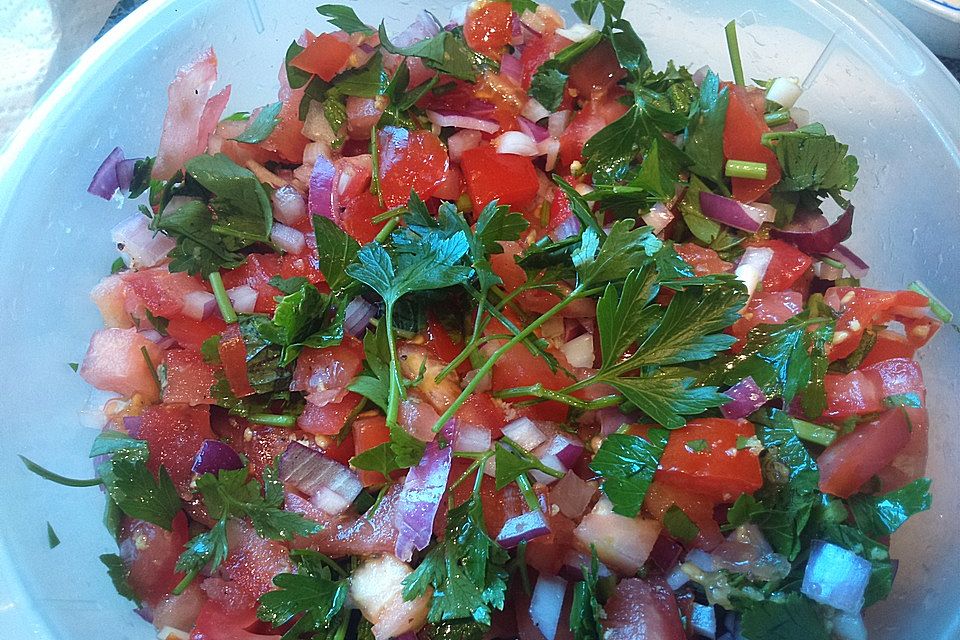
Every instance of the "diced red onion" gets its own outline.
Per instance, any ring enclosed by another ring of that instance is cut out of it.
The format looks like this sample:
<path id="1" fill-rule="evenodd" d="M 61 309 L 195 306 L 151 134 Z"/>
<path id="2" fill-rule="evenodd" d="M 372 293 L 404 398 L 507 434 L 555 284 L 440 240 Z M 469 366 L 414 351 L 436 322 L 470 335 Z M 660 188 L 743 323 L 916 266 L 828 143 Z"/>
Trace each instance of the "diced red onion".
<path id="1" fill-rule="evenodd" d="M 163 350 L 168 349 L 176 344 L 176 340 L 169 336 L 165 336 L 153 329 L 146 329 L 139 332 L 139 334 L 154 343 Z"/>
<path id="2" fill-rule="evenodd" d="M 820 262 L 818 268 L 816 276 L 820 279 L 832 282 L 842 277 L 843 273 L 843 268 L 835 266 L 826 262 Z"/>
<path id="3" fill-rule="evenodd" d="M 142 425 L 142 417 L 138 416 L 131 417 L 126 415 L 123 419 L 123 426 L 128 435 L 134 438 L 139 438 Z"/>
<path id="4" fill-rule="evenodd" d="M 546 640 L 555 640 L 560 619 L 561 611 L 566 590 L 567 583 L 563 578 L 541 574 L 538 578 L 530 601 L 529 613 L 534 626 L 536 627 Z"/>
<path id="5" fill-rule="evenodd" d="M 538 457 L 541 463 L 547 467 L 563 473 L 567 471 L 567 466 L 562 463 L 556 454 L 548 453 Z M 534 469 L 530 472 L 532 477 L 538 482 L 547 485 L 557 482 L 557 478 L 542 471 Z"/>
<path id="6" fill-rule="evenodd" d="M 239 313 L 253 313 L 255 308 L 258 296 L 257 291 L 248 285 L 243 285 L 227 290 L 227 294 L 235 311 Z"/>
<path id="7" fill-rule="evenodd" d="M 460 452 L 482 452 L 487 451 L 491 448 L 492 436 L 491 431 L 487 428 L 477 425 L 463 423 L 460 426 L 453 444 L 454 450 Z"/>
<path id="8" fill-rule="evenodd" d="M 502 433 L 525 450 L 530 451 L 534 449 L 547 440 L 547 437 L 541 429 L 531 420 L 525 417 L 520 417 L 502 428 Z"/>
<path id="9" fill-rule="evenodd" d="M 520 85 L 522 74 L 522 67 L 519 58 L 512 55 L 504 55 L 501 60 L 500 74 L 511 81 L 515 84 Z"/>
<path id="10" fill-rule="evenodd" d="M 448 147 L 448 153 L 451 160 L 458 163 L 461 161 L 463 153 L 468 150 L 479 146 L 482 138 L 482 132 L 475 130 L 464 129 L 450 136 L 447 141 Z"/>
<path id="11" fill-rule="evenodd" d="M 549 235 L 554 241 L 558 241 L 578 235 L 581 229 L 581 225 L 579 220 L 576 216 L 571 214 L 551 231 Z"/>
<path id="12" fill-rule="evenodd" d="M 677 565 L 683 552 L 684 547 L 663 532 L 657 539 L 650 553 L 648 560 L 650 562 L 666 575 Z"/>
<path id="13" fill-rule="evenodd" d="M 200 321 L 205 320 L 215 313 L 217 309 L 216 297 L 211 293 L 204 291 L 193 291 L 186 294 L 183 299 L 183 304 L 182 313 L 189 318 Z"/>
<path id="14" fill-rule="evenodd" d="M 529 137 L 539 143 L 549 138 L 549 133 L 545 128 L 535 123 L 536 122 L 521 115 L 517 120 L 520 130 Z"/>
<path id="15" fill-rule="evenodd" d="M 767 89 L 766 94 L 766 99 L 776 103 L 787 110 L 792 109 L 803 92 L 803 89 L 795 78 L 778 77 L 772 82 Z"/>
<path id="16" fill-rule="evenodd" d="M 271 228 L 270 239 L 277 247 L 285 252 L 292 254 L 299 254 L 303 252 L 306 246 L 305 236 L 301 231 L 280 223 L 274 223 Z"/>
<path id="17" fill-rule="evenodd" d="M 735 271 L 736 276 L 745 286 L 747 290 L 748 296 L 752 296 L 760 282 L 762 281 L 772 259 L 774 254 L 773 250 L 765 247 L 747 247 L 743 254 Z"/>
<path id="18" fill-rule="evenodd" d="M 515 47 L 523 44 L 524 40 L 524 34 L 520 19 L 517 13 L 515 11 L 511 16 L 511 40 L 510 44 Z M 501 62 L 501 70 L 502 68 L 502 60 Z M 510 56 L 504 56 L 505 58 Z"/>
<path id="19" fill-rule="evenodd" d="M 378 314 L 378 308 L 373 304 L 359 296 L 349 302 L 345 311 L 344 326 L 344 330 L 349 334 L 357 337 L 362 336 L 371 321 Z"/>
<path id="20" fill-rule="evenodd" d="M 841 243 L 850 237 L 852 230 L 854 207 L 848 206 L 833 224 L 822 226 L 825 220 L 821 214 L 815 214 L 811 217 L 806 215 L 785 229 L 771 229 L 771 236 L 794 244 L 797 248 L 806 253 L 827 255 Z"/>
<path id="21" fill-rule="evenodd" d="M 649 212 L 641 217 L 645 225 L 650 226 L 655 234 L 661 233 L 674 219 L 674 215 L 664 203 L 658 202 L 652 206 Z"/>
<path id="22" fill-rule="evenodd" d="M 551 137 L 559 139 L 569 124 L 572 114 L 570 110 L 563 110 L 550 114 L 548 121 L 548 131 Z"/>
<path id="23" fill-rule="evenodd" d="M 832 631 L 835 636 L 841 640 L 868 640 L 868 633 L 863 620 L 862 613 L 855 614 L 846 612 L 839 611 L 832 617 Z"/>
<path id="24" fill-rule="evenodd" d="M 609 407 L 597 411 L 597 414 L 601 429 L 601 435 L 608 435 L 615 432 L 623 425 L 631 424 L 635 421 L 615 407 Z"/>
<path id="25" fill-rule="evenodd" d="M 810 555 L 807 563 L 801 588 L 801 592 L 815 601 L 849 613 L 858 613 L 863 605 L 865 591 L 870 578 L 872 568 L 869 561 L 842 547 L 820 540 L 814 540 L 811 545 Z"/>
<path id="26" fill-rule="evenodd" d="M 710 69 L 709 65 L 704 65 L 697 69 L 692 76 L 692 80 L 695 85 L 699 88 L 702 83 Z"/>
<path id="27" fill-rule="evenodd" d="M 571 519 L 578 519 L 586 510 L 596 494 L 597 490 L 594 486 L 585 481 L 572 471 L 568 471 L 566 475 L 553 486 L 550 491 L 550 498 L 564 516 Z"/>
<path id="28" fill-rule="evenodd" d="M 303 220 L 306 216 L 307 207 L 303 197 L 297 189 L 289 185 L 285 185 L 275 190 L 272 196 L 272 200 L 275 218 L 286 225 L 295 225 Z"/>
<path id="29" fill-rule="evenodd" d="M 573 466 L 579 459 L 583 452 L 584 448 L 583 443 L 571 435 L 562 432 L 556 434 L 534 450 L 534 455 L 539 458 L 550 455 L 555 456 L 560 463 L 566 467 Z"/>
<path id="30" fill-rule="evenodd" d="M 528 31 L 532 36 L 539 36 L 544 30 L 546 26 L 543 17 L 536 12 L 527 9 L 520 14 L 521 26 L 524 30 Z"/>
<path id="31" fill-rule="evenodd" d="M 118 165 L 124 161 L 125 157 L 122 148 L 118 146 L 113 149 L 107 156 L 96 171 L 87 190 L 91 194 L 102 198 L 108 200 L 112 199 L 114 195 L 120 187 L 117 169 Z"/>
<path id="32" fill-rule="evenodd" d="M 676 591 L 689 582 L 690 578 L 682 569 L 681 565 L 677 565 L 674 569 L 667 573 L 665 579 L 669 587 L 674 591 Z"/>
<path id="33" fill-rule="evenodd" d="M 138 212 L 117 224 L 111 231 L 111 237 L 121 251 L 129 256 L 131 263 L 137 267 L 150 267 L 157 266 L 166 259 L 167 255 L 176 245 L 176 241 L 172 238 L 149 228 L 149 219 Z"/>
<path id="34" fill-rule="evenodd" d="M 700 549 L 691 549 L 688 553 L 684 561 L 691 563 L 706 572 L 710 572 L 714 571 L 715 567 L 714 559 L 711 555 Z"/>
<path id="35" fill-rule="evenodd" d="M 308 210 L 311 215 L 319 215 L 333 220 L 337 218 L 333 210 L 332 203 L 334 177 L 336 171 L 334 166 L 329 159 L 321 155 L 317 159 L 313 167 L 309 181 Z"/>
<path id="36" fill-rule="evenodd" d="M 862 260 L 859 256 L 843 244 L 839 243 L 833 250 L 825 255 L 830 258 L 843 263 L 852 277 L 860 279 L 865 278 L 869 271 L 869 265 Z"/>
<path id="37" fill-rule="evenodd" d="M 363 486 L 357 474 L 345 466 L 324 456 L 322 452 L 296 442 L 291 442 L 280 458 L 279 469 L 279 477 L 283 482 L 294 486 L 301 492 L 309 496 L 313 504 L 330 515 L 337 515 L 347 509 L 362 490 Z"/>
<path id="38" fill-rule="evenodd" d="M 542 511 L 538 510 L 524 513 L 507 520 L 496 539 L 497 543 L 506 549 L 513 549 L 522 542 L 528 542 L 540 536 L 548 535 L 551 531 Z"/>
<path id="39" fill-rule="evenodd" d="M 207 439 L 202 444 L 195 457 L 192 467 L 193 473 L 201 475 L 207 473 L 216 473 L 222 470 L 234 470 L 243 468 L 245 465 L 235 450 L 227 444 L 219 440 Z"/>
<path id="40" fill-rule="evenodd" d="M 756 525 L 748 524 L 737 527 L 724 542 L 714 549 L 711 556 L 715 567 L 737 573 L 743 573 L 756 580 L 770 581 L 784 579 L 791 570 L 791 565 L 785 557 L 774 552 L 761 531 Z"/>
<path id="41" fill-rule="evenodd" d="M 690 617 L 689 629 L 696 635 L 704 637 L 710 640 L 715 640 L 717 627 L 716 612 L 714 606 L 710 605 L 704 605 L 697 603 L 693 603 L 693 608 Z"/>
<path id="42" fill-rule="evenodd" d="M 539 154 L 539 148 L 535 140 L 526 134 L 519 131 L 506 131 L 491 142 L 499 154 L 507 154 L 531 157 L 535 156 Z"/>
<path id="43" fill-rule="evenodd" d="M 129 191 L 134 175 L 136 164 L 140 159 L 125 159 L 117 164 L 116 169 L 117 180 L 119 188 L 123 193 Z"/>
<path id="44" fill-rule="evenodd" d="M 704 216 L 717 222 L 752 233 L 756 233 L 766 218 L 766 212 L 751 206 L 739 202 L 733 199 L 711 193 L 703 190 L 700 194 L 700 205 Z"/>
<path id="45" fill-rule="evenodd" d="M 564 344 L 559 348 L 571 366 L 577 368 L 588 368 L 594 365 L 595 356 L 593 335 L 585 334 L 572 339 Z"/>
<path id="46" fill-rule="evenodd" d="M 441 26 L 433 15 L 424 10 L 420 12 L 415 20 L 404 30 L 392 38 L 393 43 L 399 47 L 406 47 L 417 42 L 433 37 L 440 33 Z"/>
<path id="47" fill-rule="evenodd" d="M 494 121 L 466 115 L 447 112 L 427 111 L 427 117 L 430 122 L 440 127 L 452 127 L 460 129 L 468 129 L 480 131 L 493 134 L 497 132 L 500 128 L 499 124 Z"/>
<path id="48" fill-rule="evenodd" d="M 535 123 L 550 116 L 550 111 L 545 108 L 540 102 L 533 98 L 529 98 L 526 102 L 521 112 L 522 116 Z"/>
<path id="49" fill-rule="evenodd" d="M 738 419 L 746 417 L 764 405 L 768 401 L 767 397 L 751 376 L 747 377 L 728 389 L 724 394 L 730 397 L 731 401 L 720 407 L 721 412 L 726 419 Z"/>
<path id="50" fill-rule="evenodd" d="M 560 146 L 559 140 L 552 138 L 547 138 L 538 143 L 538 155 L 545 155 L 545 165 L 544 167 L 546 171 L 551 171 L 555 168 Z"/>
<path id="51" fill-rule="evenodd" d="M 446 490 L 451 465 L 453 449 L 448 446 L 441 449 L 435 441 L 427 444 L 424 454 L 419 463 L 408 471 L 401 490 L 394 516 L 394 524 L 399 532 L 395 545 L 395 556 L 406 562 L 410 561 L 414 550 L 423 550 L 429 543 L 433 532 L 434 522 L 438 508 Z"/>
<path id="52" fill-rule="evenodd" d="M 583 579 L 583 569 L 591 565 L 592 559 L 589 554 L 571 548 L 566 551 L 563 560 L 563 565 L 560 570 L 560 574 L 565 577 L 570 581 L 578 581 Z M 608 567 L 601 562 L 598 565 L 598 570 L 597 575 L 602 578 L 613 575 Z"/>

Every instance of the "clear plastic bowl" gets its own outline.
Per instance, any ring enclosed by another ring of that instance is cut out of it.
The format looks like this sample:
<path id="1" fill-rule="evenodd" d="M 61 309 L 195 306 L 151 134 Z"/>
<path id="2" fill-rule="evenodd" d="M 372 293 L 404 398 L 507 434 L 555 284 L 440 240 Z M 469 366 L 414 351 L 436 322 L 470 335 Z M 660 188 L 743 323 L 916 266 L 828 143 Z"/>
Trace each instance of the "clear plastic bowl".
<path id="1" fill-rule="evenodd" d="M 260 2 L 258 21 L 245 3 L 233 1 L 152 0 L 100 40 L 47 95 L 0 158 L 0 380 L 5 410 L 0 468 L 0 635 L 8 638 L 146 640 L 154 633 L 115 592 L 96 556 L 116 550 L 99 522 L 103 499 L 97 489 L 69 489 L 49 484 L 26 472 L 15 456 L 20 452 L 68 475 L 89 476 L 92 466 L 84 458 L 95 431 L 83 426 L 83 408 L 100 399 L 66 364 L 82 358 L 89 336 L 102 322 L 86 294 L 107 271 L 115 255 L 108 231 L 127 212 L 84 193 L 93 171 L 111 148 L 121 144 L 130 156 L 155 152 L 166 102 L 166 87 L 178 66 L 203 47 L 214 46 L 220 59 L 221 82 L 235 85 L 230 109 L 246 109 L 275 99 L 277 66 L 292 38 L 303 28 L 325 29 L 312 1 Z M 874 266 L 869 283 L 898 288 L 919 277 L 940 294 L 949 307 L 960 310 L 958 239 L 960 191 L 960 88 L 928 51 L 887 14 L 873 5 L 849 1 L 753 0 L 738 3 L 698 0 L 629 1 L 627 12 L 659 65 L 669 58 L 698 67 L 706 62 L 729 76 L 722 26 L 730 18 L 742 16 L 741 43 L 747 75 L 760 79 L 782 74 L 804 77 L 834 31 L 845 24 L 840 45 L 800 104 L 851 146 L 861 163 L 854 245 Z M 893 554 L 902 560 L 893 596 L 868 614 L 874 638 L 944 640 L 960 637 L 959 580 L 960 485 L 954 466 L 960 455 L 954 417 L 960 414 L 960 339 L 948 326 L 923 357 L 933 426 L 929 472 L 934 479 L 934 509 L 917 517 L 897 535 Z M 401 28 L 423 7 L 447 16 L 443 3 L 398 1 L 387 8 L 387 28 Z M 383 2 L 354 2 L 359 14 L 374 23 L 383 15 Z M 52 551 L 47 546 L 46 521 L 53 525 L 63 543 Z"/>

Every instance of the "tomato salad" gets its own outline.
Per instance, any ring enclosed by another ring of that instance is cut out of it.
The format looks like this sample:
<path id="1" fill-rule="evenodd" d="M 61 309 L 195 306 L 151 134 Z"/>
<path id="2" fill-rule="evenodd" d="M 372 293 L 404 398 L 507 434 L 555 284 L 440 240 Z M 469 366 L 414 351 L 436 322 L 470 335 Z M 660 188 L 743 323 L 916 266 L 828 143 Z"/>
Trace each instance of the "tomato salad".
<path id="1" fill-rule="evenodd" d="M 25 459 L 30 469 L 56 482 L 105 489 L 107 526 L 120 552 L 102 557 L 115 584 L 165 640 L 543 638 L 550 640 L 737 638 L 752 640 L 864 638 L 862 609 L 888 596 L 896 573 L 888 538 L 909 516 L 928 508 L 926 387 L 914 355 L 951 315 L 920 283 L 892 293 L 861 286 L 868 265 L 849 249 L 857 162 L 845 146 L 794 106 L 803 90 L 794 78 L 745 81 L 733 22 L 727 28 L 734 82 L 670 63 L 657 71 L 618 2 L 576 2 L 572 26 L 547 4 L 479 1 L 446 26 L 426 12 L 401 34 L 371 27 L 344 5 L 318 6 L 338 31 L 301 34 L 286 52 L 277 102 L 224 117 L 230 85 L 214 93 L 218 65 L 213 51 L 203 51 L 175 75 L 156 157 L 127 159 L 119 147 L 100 166 L 89 191 L 104 198 L 145 199 L 112 233 L 122 256 L 91 294 L 107 326 L 94 334 L 77 372 L 93 386 L 117 395 L 104 406 L 105 427 L 94 443 L 95 479 L 65 479 Z"/>

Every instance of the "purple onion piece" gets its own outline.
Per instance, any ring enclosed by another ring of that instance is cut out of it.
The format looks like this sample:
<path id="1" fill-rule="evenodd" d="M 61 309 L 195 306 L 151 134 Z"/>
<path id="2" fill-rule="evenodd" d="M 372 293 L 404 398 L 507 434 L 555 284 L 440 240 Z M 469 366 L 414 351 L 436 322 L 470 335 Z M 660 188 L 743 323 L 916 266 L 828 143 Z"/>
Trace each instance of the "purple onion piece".
<path id="1" fill-rule="evenodd" d="M 771 229 L 771 237 L 781 239 L 789 242 L 805 253 L 826 255 L 851 236 L 854 211 L 854 207 L 850 204 L 834 223 L 820 228 L 814 228 L 822 225 L 822 215 L 803 218 L 786 229 Z"/>
<path id="2" fill-rule="evenodd" d="M 683 552 L 683 547 L 678 543 L 666 535 L 661 534 L 657 539 L 651 551 L 648 559 L 654 565 L 665 575 L 669 573 L 678 563 Z"/>
<path id="3" fill-rule="evenodd" d="M 716 638 L 717 625 L 716 612 L 714 606 L 694 603 L 690 618 L 690 629 L 697 635 L 712 640 Z"/>
<path id="4" fill-rule="evenodd" d="M 513 81 L 519 85 L 522 75 L 522 67 L 519 59 L 513 55 L 504 55 L 501 60 L 501 75 Z M 519 29 L 519 24 L 517 28 Z"/>
<path id="5" fill-rule="evenodd" d="M 868 274 L 870 268 L 868 264 L 854 252 L 840 242 L 833 250 L 826 254 L 826 256 L 842 263 L 846 266 L 847 271 L 855 278 L 862 279 Z"/>
<path id="6" fill-rule="evenodd" d="M 377 306 L 359 296 L 349 302 L 345 311 L 344 326 L 344 330 L 351 335 L 359 337 L 363 335 L 372 319 L 378 314 L 378 310 Z"/>
<path id="7" fill-rule="evenodd" d="M 527 542 L 543 535 L 548 535 L 551 531 L 541 510 L 527 512 L 506 521 L 496 539 L 501 546 L 506 549 L 513 549 L 522 542 Z"/>
<path id="8" fill-rule="evenodd" d="M 581 225 L 579 220 L 576 216 L 572 214 L 556 226 L 549 234 L 556 242 L 579 234 L 581 229 Z"/>
<path id="9" fill-rule="evenodd" d="M 863 606 L 865 590 L 869 581 L 872 568 L 869 561 L 842 547 L 820 540 L 813 540 L 802 583 L 801 592 L 815 601 L 849 613 L 858 613 Z"/>
<path id="10" fill-rule="evenodd" d="M 550 137 L 547 129 L 537 124 L 522 116 L 518 116 L 518 125 L 521 131 L 528 136 L 533 139 L 538 143 Z"/>
<path id="11" fill-rule="evenodd" d="M 95 173 L 87 190 L 90 193 L 109 201 L 120 187 L 118 179 L 118 166 L 125 158 L 122 148 L 118 146 L 113 149 L 104 160 Z"/>
<path id="12" fill-rule="evenodd" d="M 195 474 L 216 473 L 222 470 L 234 470 L 243 468 L 244 464 L 235 450 L 225 443 L 218 440 L 206 439 L 202 444 L 194 459 L 192 470 Z"/>
<path id="13" fill-rule="evenodd" d="M 333 187 L 335 172 L 335 167 L 326 156 L 320 155 L 316 160 L 309 181 L 308 204 L 308 212 L 312 215 L 318 215 L 336 221 L 337 217 L 333 209 Z"/>
<path id="14" fill-rule="evenodd" d="M 731 401 L 720 407 L 721 412 L 726 419 L 739 419 L 748 416 L 768 402 L 768 398 L 752 377 L 748 377 L 728 389 L 724 394 L 730 397 Z"/>
<path id="15" fill-rule="evenodd" d="M 399 531 L 395 546 L 395 556 L 406 562 L 411 561 L 413 550 L 423 550 L 430 543 L 436 514 L 446 489 L 452 461 L 452 447 L 448 446 L 441 449 L 435 441 L 429 443 L 419 463 L 408 471 L 397 502 L 397 506 L 394 516 L 394 524 Z"/>
<path id="16" fill-rule="evenodd" d="M 530 601 L 529 614 L 533 625 L 537 628 L 546 640 L 554 640 L 557 634 L 563 602 L 567 586 L 567 581 L 560 577 L 541 574 L 538 578 Z"/>
<path id="17" fill-rule="evenodd" d="M 347 509 L 364 487 L 356 473 L 340 463 L 325 457 L 319 450 L 292 441 L 280 458 L 279 469 L 280 480 L 295 487 L 308 496 L 313 504 L 331 515 L 337 515 Z"/>
<path id="18" fill-rule="evenodd" d="M 116 174 L 119 187 L 121 191 L 128 192 L 133 178 L 136 164 L 140 159 L 126 159 L 117 164 L 116 169 Z"/>
<path id="19" fill-rule="evenodd" d="M 125 431 L 133 438 L 139 438 L 142 425 L 142 417 L 139 416 L 133 417 L 128 416 L 123 418 L 123 426 Z"/>
<path id="20" fill-rule="evenodd" d="M 717 222 L 752 233 L 758 232 L 763 221 L 758 210 L 744 205 L 736 200 L 705 191 L 700 193 L 700 205 L 704 216 Z"/>
<path id="21" fill-rule="evenodd" d="M 566 475 L 553 486 L 550 491 L 550 498 L 564 516 L 572 519 L 576 519 L 582 516 L 597 493 L 596 488 L 582 479 L 572 471 L 568 471 Z"/>
<path id="22" fill-rule="evenodd" d="M 427 111 L 427 117 L 430 122 L 440 127 L 451 127 L 459 129 L 467 129 L 476 130 L 492 134 L 497 132 L 500 128 L 499 124 L 495 121 L 483 116 L 469 115 L 445 111 Z"/>

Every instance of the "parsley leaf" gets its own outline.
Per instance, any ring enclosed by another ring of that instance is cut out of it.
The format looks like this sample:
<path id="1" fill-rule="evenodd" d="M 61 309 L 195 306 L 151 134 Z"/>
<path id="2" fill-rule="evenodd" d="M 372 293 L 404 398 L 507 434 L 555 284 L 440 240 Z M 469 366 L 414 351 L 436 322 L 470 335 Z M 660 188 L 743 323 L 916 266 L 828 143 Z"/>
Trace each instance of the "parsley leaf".
<path id="1" fill-rule="evenodd" d="M 415 571 L 404 580 L 403 598 L 409 601 L 424 595 L 432 585 L 434 591 L 428 615 L 429 622 L 441 622 L 472 618 L 476 622 L 489 626 L 491 622 L 491 609 L 503 610 L 505 601 L 508 574 L 505 567 L 510 555 L 490 538 L 484 524 L 482 503 L 478 493 L 474 492 L 468 500 L 449 511 L 445 538 L 433 547 Z"/>
<path id="2" fill-rule="evenodd" d="M 363 340 L 365 356 L 365 371 L 347 387 L 352 391 L 364 396 L 385 411 L 387 407 L 390 382 L 389 366 L 390 354 L 384 323 L 379 323 L 375 331 L 367 331 Z"/>
<path id="3" fill-rule="evenodd" d="M 347 71 L 337 76 L 335 88 L 337 94 L 358 97 L 373 98 L 385 92 L 389 82 L 389 78 L 383 66 L 382 56 L 379 50 L 364 66 L 358 69 Z"/>
<path id="4" fill-rule="evenodd" d="M 823 616 L 815 602 L 798 593 L 791 593 L 778 600 L 769 599 L 749 607 L 743 612 L 741 622 L 741 634 L 748 640 L 829 640 L 830 634 L 825 624 Z"/>
<path id="5" fill-rule="evenodd" d="M 729 100 L 729 91 L 726 87 L 720 89 L 718 76 L 710 70 L 701 83 L 699 98 L 691 112 L 686 131 L 684 150 L 688 157 L 692 160 L 691 171 L 711 181 L 716 186 L 726 190 L 724 174 L 723 137 L 727 107 Z"/>
<path id="6" fill-rule="evenodd" d="M 852 190 L 857 183 L 858 163 L 856 158 L 847 154 L 848 146 L 839 142 L 819 124 L 811 124 L 792 132 L 777 133 L 770 145 L 776 155 L 782 170 L 782 177 L 775 190 L 782 192 L 809 192 L 819 198 L 829 195 L 842 205 L 847 204 L 841 192 Z"/>
<path id="7" fill-rule="evenodd" d="M 254 121 L 249 124 L 245 130 L 233 139 L 238 142 L 253 144 L 258 144 L 262 142 L 270 136 L 280 121 L 278 116 L 282 106 L 282 102 L 276 102 L 262 107 Z"/>
<path id="8" fill-rule="evenodd" d="M 719 237 L 722 228 L 720 224 L 708 218 L 703 214 L 700 202 L 700 193 L 708 190 L 705 184 L 695 176 L 691 176 L 688 186 L 678 206 L 684 223 L 695 238 L 705 243 L 712 243 Z"/>
<path id="9" fill-rule="evenodd" d="M 616 433 L 607 435 L 589 467 L 602 478 L 601 489 L 612 502 L 614 512 L 629 517 L 634 517 L 640 512 L 645 495 L 665 449 L 669 436 L 669 432 L 659 428 L 651 428 L 646 439 L 639 436 Z"/>
<path id="10" fill-rule="evenodd" d="M 852 497 L 849 502 L 851 510 L 858 527 L 865 534 L 872 537 L 882 537 L 891 535 L 911 516 L 929 509 L 932 504 L 932 497 L 929 492 L 931 481 L 927 478 L 920 478 L 894 491 L 878 496 L 859 494 Z"/>
<path id="11" fill-rule="evenodd" d="M 421 58 L 426 66 L 459 79 L 473 81 L 476 77 L 476 71 L 473 54 L 462 39 L 450 31 L 442 30 L 436 35 L 404 47 L 397 47 L 389 39 L 382 21 L 379 28 L 379 38 L 381 47 L 388 52 L 405 56 Z"/>
<path id="12" fill-rule="evenodd" d="M 139 607 L 142 603 L 128 582 L 129 571 L 120 556 L 116 554 L 103 554 L 98 557 L 106 568 L 109 576 L 118 594 L 123 597 L 135 603 Z"/>
<path id="13" fill-rule="evenodd" d="M 371 35 L 375 33 L 373 29 L 361 21 L 353 9 L 347 6 L 334 4 L 326 4 L 316 7 L 317 12 L 321 15 L 329 18 L 330 23 L 348 33 L 361 33 L 365 35 Z"/>
<path id="14" fill-rule="evenodd" d="M 605 617 L 605 613 L 599 599 L 599 561 L 595 548 L 591 547 L 591 561 L 589 566 L 582 567 L 583 580 L 576 583 L 574 587 L 569 620 L 569 625 L 575 640 L 600 640 L 603 636 L 603 628 L 601 622 Z"/>
<path id="15" fill-rule="evenodd" d="M 698 415 L 711 408 L 719 407 L 729 401 L 728 397 L 717 392 L 716 386 L 695 386 L 696 379 L 683 370 L 676 368 L 666 368 L 655 374 L 630 377 L 602 377 L 606 382 L 618 390 L 631 403 L 651 418 L 668 429 L 677 429 L 683 427 L 687 421 L 681 416 Z"/>
<path id="16" fill-rule="evenodd" d="M 674 504 L 664 513 L 662 521 L 664 526 L 671 537 L 685 544 L 691 543 L 699 535 L 699 528 L 680 507 Z"/>
<path id="17" fill-rule="evenodd" d="M 651 231 L 649 227 L 635 227 L 634 220 L 620 220 L 615 223 L 601 245 L 600 236 L 592 229 L 588 228 L 582 234 L 581 246 L 571 256 L 582 281 L 589 284 L 597 284 L 625 279 L 632 270 L 642 268 L 664 245 Z"/>
<path id="18" fill-rule="evenodd" d="M 280 573 L 273 578 L 273 584 L 279 588 L 266 592 L 259 599 L 257 614 L 259 619 L 270 623 L 274 628 L 283 626 L 298 616 L 297 620 L 284 634 L 280 640 L 295 640 L 308 633 L 316 640 L 328 640 L 334 638 L 338 629 L 345 627 L 349 619 L 349 610 L 345 606 L 349 590 L 348 578 L 334 579 L 330 566 L 333 562 L 315 551 L 298 550 L 291 553 L 298 573 Z"/>
<path id="19" fill-rule="evenodd" d="M 555 111 L 559 106 L 562 99 L 570 68 L 579 58 L 601 42 L 603 35 L 599 32 L 595 32 L 583 40 L 570 45 L 555 54 L 555 56 L 541 65 L 532 78 L 529 95 L 550 111 Z"/>

